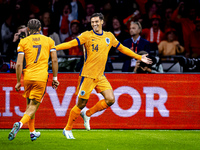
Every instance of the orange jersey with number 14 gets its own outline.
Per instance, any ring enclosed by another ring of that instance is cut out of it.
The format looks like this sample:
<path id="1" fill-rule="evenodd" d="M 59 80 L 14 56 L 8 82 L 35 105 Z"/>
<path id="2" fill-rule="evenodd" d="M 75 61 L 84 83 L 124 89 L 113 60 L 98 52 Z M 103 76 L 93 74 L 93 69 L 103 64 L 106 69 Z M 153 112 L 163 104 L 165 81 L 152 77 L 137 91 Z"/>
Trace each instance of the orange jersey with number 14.
<path id="1" fill-rule="evenodd" d="M 40 34 L 33 34 L 21 40 L 18 46 L 18 54 L 20 54 L 20 53 L 25 55 L 26 64 L 26 68 L 23 70 L 24 76 L 24 80 L 31 80 L 38 81 L 42 81 L 46 82 L 48 77 L 48 61 L 50 53 L 50 51 L 56 51 L 54 41 L 50 38 Z"/>
<path id="2" fill-rule="evenodd" d="M 131 50 L 121 44 L 120 43 L 111 32 L 107 32 L 103 31 L 102 34 L 97 34 L 92 30 L 90 31 L 86 31 L 82 33 L 82 34 L 72 41 L 63 43 L 56 46 L 56 50 L 59 50 L 68 49 L 74 46 L 80 45 L 84 44 L 85 50 L 84 48 L 85 61 L 82 69 L 80 73 L 80 76 L 96 79 L 99 79 L 103 75 L 108 56 L 108 54 L 112 46 L 119 50 L 121 52 L 133 58 L 141 60 L 142 56 L 135 53 Z"/>
<path id="3" fill-rule="evenodd" d="M 103 31 L 102 34 L 98 34 L 91 30 L 92 31 L 87 31 L 82 33 L 81 35 L 76 38 L 78 42 L 78 45 L 84 44 L 85 49 L 84 52 L 85 56 L 85 60 L 84 65 L 82 69 L 81 76 L 89 77 L 94 79 L 99 78 L 103 75 L 105 69 L 106 61 L 107 63 L 108 54 L 112 46 L 117 48 L 120 44 L 120 43 L 114 36 L 111 32 L 107 32 Z"/>

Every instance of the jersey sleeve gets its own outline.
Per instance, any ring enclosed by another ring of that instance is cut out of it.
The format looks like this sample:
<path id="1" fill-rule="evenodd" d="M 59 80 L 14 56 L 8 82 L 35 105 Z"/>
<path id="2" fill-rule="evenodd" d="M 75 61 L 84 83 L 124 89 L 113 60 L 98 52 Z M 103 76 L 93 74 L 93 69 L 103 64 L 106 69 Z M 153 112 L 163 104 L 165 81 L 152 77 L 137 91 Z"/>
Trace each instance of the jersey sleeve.
<path id="1" fill-rule="evenodd" d="M 112 41 L 112 46 L 116 48 L 117 49 L 119 47 L 120 43 L 112 33 L 111 34 L 112 38 L 111 41 L 112 39 L 111 43 Z"/>
<path id="2" fill-rule="evenodd" d="M 75 46 L 81 45 L 85 43 L 87 41 L 89 34 L 89 33 L 90 32 L 86 31 L 84 32 L 75 39 L 68 42 L 63 43 L 56 46 L 56 50 L 60 50 L 69 49 Z"/>
<path id="3" fill-rule="evenodd" d="M 74 40 L 70 40 L 72 41 L 62 43 L 56 46 L 56 49 L 57 51 L 62 50 L 69 49 L 75 46 L 78 46 L 78 42 L 75 38 Z"/>
<path id="4" fill-rule="evenodd" d="M 20 44 L 19 42 L 17 49 L 18 54 L 24 54 L 24 48 L 22 42 L 23 44 L 23 40 L 20 40 Z"/>
<path id="5" fill-rule="evenodd" d="M 50 37 L 49 40 L 50 52 L 55 51 L 56 51 L 55 43 L 54 40 L 53 41 Z"/>
<path id="6" fill-rule="evenodd" d="M 134 53 L 133 51 L 126 47 L 121 44 L 118 46 L 118 50 L 122 53 L 133 58 L 140 60 L 142 59 L 142 56 L 137 54 L 138 53 Z"/>
<path id="7" fill-rule="evenodd" d="M 89 31 L 86 31 L 84 32 L 76 38 L 76 39 L 78 43 L 78 45 L 80 45 L 84 44 L 87 40 L 89 35 Z"/>

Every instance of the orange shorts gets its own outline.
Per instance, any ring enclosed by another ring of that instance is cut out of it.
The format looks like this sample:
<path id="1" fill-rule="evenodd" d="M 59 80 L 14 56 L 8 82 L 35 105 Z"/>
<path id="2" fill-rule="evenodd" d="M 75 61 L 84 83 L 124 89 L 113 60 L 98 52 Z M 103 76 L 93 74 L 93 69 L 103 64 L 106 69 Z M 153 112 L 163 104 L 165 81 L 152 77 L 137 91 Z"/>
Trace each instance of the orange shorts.
<path id="1" fill-rule="evenodd" d="M 45 92 L 47 83 L 46 82 L 38 81 L 24 80 L 24 92 L 23 96 L 26 98 L 33 99 L 41 103 L 43 99 Z"/>
<path id="2" fill-rule="evenodd" d="M 111 85 L 110 84 L 104 75 L 102 77 L 98 79 L 94 79 L 85 77 L 79 76 L 77 89 L 76 88 L 76 93 L 74 94 L 78 95 L 79 98 L 88 99 L 89 99 L 89 97 L 93 89 L 95 89 L 97 93 L 99 93 L 106 90 L 111 89 L 112 89 Z"/>

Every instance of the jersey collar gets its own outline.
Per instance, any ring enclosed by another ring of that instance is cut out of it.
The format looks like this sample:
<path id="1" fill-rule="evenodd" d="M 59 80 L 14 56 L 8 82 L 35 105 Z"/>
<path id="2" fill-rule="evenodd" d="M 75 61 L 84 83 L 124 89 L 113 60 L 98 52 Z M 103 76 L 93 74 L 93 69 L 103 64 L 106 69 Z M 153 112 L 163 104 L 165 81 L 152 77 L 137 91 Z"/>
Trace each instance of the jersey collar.
<path id="1" fill-rule="evenodd" d="M 97 35 L 102 36 L 103 34 L 103 29 L 101 34 L 96 33 L 93 29 L 93 32 Z"/>

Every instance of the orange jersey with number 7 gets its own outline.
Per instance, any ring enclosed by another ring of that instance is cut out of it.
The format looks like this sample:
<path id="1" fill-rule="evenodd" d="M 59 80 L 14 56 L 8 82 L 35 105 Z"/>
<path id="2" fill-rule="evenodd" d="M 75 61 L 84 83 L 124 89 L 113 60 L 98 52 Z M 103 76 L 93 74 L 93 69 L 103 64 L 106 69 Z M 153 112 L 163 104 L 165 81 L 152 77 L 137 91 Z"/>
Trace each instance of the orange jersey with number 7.
<path id="1" fill-rule="evenodd" d="M 107 32 L 103 31 L 102 34 L 95 33 L 92 29 L 91 31 L 86 31 L 84 32 L 79 36 L 75 39 L 69 42 L 63 43 L 59 45 L 56 46 L 56 50 L 68 49 L 74 46 L 80 45 L 84 44 L 85 49 L 84 50 L 85 61 L 82 69 L 80 73 L 80 77 L 81 76 L 87 77 L 95 79 L 99 78 L 103 75 L 105 68 L 105 67 L 107 60 L 108 54 L 112 46 L 117 48 L 119 51 L 137 59 L 141 60 L 141 56 L 133 52 L 129 49 L 125 47 L 121 44 L 120 43 L 111 32 Z"/>
<path id="2" fill-rule="evenodd" d="M 33 34 L 21 40 L 20 41 L 20 42 L 17 50 L 19 55 L 20 53 L 25 55 L 26 65 L 25 69 L 23 69 L 24 76 L 24 80 L 42 81 L 47 82 L 48 74 L 48 63 L 50 52 L 51 51 L 56 51 L 54 41 L 50 38 L 40 34 Z"/>

